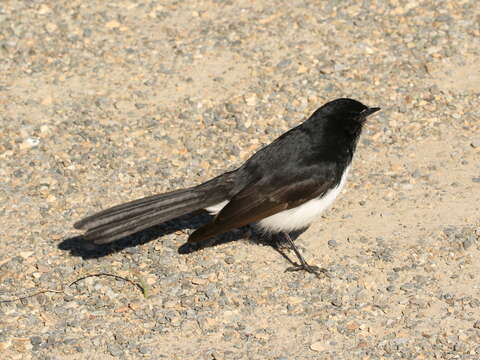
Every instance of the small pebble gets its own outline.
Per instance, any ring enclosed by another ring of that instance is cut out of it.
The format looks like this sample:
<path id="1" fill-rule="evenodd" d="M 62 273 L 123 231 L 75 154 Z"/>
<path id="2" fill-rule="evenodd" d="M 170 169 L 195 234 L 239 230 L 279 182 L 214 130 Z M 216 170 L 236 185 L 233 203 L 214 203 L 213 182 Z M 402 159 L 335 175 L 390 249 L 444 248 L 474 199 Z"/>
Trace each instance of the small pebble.
<path id="1" fill-rule="evenodd" d="M 225 262 L 230 265 L 234 263 L 235 263 L 235 258 L 233 256 L 229 256 L 225 258 Z"/>
<path id="2" fill-rule="evenodd" d="M 38 345 L 42 343 L 42 341 L 41 337 L 38 336 L 34 336 L 30 338 L 30 340 L 31 344 L 35 346 L 36 345 Z"/>
<path id="3" fill-rule="evenodd" d="M 341 307 L 342 305 L 342 300 L 338 298 L 335 298 L 335 299 L 331 301 L 331 304 L 336 307 Z"/>
<path id="4" fill-rule="evenodd" d="M 332 239 L 328 241 L 328 245 L 331 247 L 337 247 L 338 245 L 337 241 L 333 239 Z"/>
<path id="5" fill-rule="evenodd" d="M 145 355 L 151 353 L 151 348 L 147 346 L 141 345 L 143 346 L 140 346 L 138 350 L 139 350 L 140 353 Z"/>
<path id="6" fill-rule="evenodd" d="M 123 350 L 122 349 L 119 345 L 115 344 L 109 344 L 108 346 L 107 344 L 107 349 L 110 354 L 115 357 L 121 356 L 123 354 Z"/>
<path id="7" fill-rule="evenodd" d="M 471 238 L 467 238 L 469 239 L 464 240 L 462 243 L 464 249 L 466 250 L 470 248 L 473 244 L 473 239 Z"/>
<path id="8" fill-rule="evenodd" d="M 480 137 L 476 138 L 475 138 L 471 141 L 470 145 L 474 148 L 480 148 Z"/>

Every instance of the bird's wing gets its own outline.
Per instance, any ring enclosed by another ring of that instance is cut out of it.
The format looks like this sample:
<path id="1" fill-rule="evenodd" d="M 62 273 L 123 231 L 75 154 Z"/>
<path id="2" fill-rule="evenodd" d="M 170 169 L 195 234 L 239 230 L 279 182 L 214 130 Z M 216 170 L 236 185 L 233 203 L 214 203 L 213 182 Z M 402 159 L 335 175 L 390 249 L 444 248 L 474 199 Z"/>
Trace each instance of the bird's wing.
<path id="1" fill-rule="evenodd" d="M 256 222 L 282 211 L 296 207 L 308 201 L 324 194 L 337 183 L 336 178 L 333 171 L 324 172 L 322 177 L 304 175 L 304 179 L 293 178 L 288 181 L 283 178 L 280 185 L 276 181 L 260 182 L 247 186 L 232 198 L 229 202 L 217 215 L 212 222 L 198 229 L 190 235 L 188 242 L 198 242 L 239 227 Z"/>

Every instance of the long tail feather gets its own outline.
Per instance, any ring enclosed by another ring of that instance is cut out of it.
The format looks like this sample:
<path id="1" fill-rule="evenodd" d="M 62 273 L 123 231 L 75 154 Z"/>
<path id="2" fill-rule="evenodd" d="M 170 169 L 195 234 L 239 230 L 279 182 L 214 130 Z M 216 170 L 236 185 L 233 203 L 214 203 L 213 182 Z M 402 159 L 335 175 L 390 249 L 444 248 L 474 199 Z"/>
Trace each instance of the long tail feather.
<path id="1" fill-rule="evenodd" d="M 83 237 L 87 240 L 99 244 L 105 244 L 162 223 L 172 219 L 216 204 L 227 199 L 228 178 L 221 176 L 195 187 L 147 197 L 123 204 L 118 205 L 87 217 L 74 224 L 75 229 L 87 230 Z"/>

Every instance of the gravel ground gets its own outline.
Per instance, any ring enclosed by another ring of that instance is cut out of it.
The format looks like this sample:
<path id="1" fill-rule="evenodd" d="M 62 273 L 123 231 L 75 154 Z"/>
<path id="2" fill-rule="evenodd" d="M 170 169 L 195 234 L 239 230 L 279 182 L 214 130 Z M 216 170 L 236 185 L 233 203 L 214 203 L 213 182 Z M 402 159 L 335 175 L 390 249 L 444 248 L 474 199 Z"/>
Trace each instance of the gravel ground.
<path id="1" fill-rule="evenodd" d="M 191 1 L 9 0 L 0 2 L 0 217 L 0 351 L 4 359 L 264 359 L 480 359 L 480 159 L 480 34 L 478 1 L 272 1 Z M 283 273 L 289 262 L 269 247 L 261 244 L 247 228 L 219 238 L 219 243 L 186 255 L 178 252 L 192 228 L 206 220 L 204 215 L 182 218 L 105 247 L 83 246 L 71 224 L 82 217 L 119 202 L 198 183 L 240 164 L 258 148 L 301 121 L 323 103 L 337 97 L 351 97 L 384 110 L 372 119 L 363 135 L 346 188 L 334 207 L 297 240 L 307 259 L 328 269 L 331 276 L 319 279 L 306 273 Z M 101 272 L 130 279 L 138 285 L 112 276 L 83 277 Z"/>

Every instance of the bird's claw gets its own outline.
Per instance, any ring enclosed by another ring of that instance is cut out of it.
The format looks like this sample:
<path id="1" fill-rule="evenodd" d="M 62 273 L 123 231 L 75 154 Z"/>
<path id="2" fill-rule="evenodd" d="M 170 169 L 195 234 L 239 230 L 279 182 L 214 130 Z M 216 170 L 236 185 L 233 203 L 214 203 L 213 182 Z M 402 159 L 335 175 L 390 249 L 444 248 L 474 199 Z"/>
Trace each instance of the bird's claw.
<path id="1" fill-rule="evenodd" d="M 330 276 L 327 269 L 318 267 L 318 266 L 306 264 L 296 264 L 293 266 L 289 267 L 284 271 L 286 272 L 301 271 L 305 271 L 309 273 L 311 273 L 319 277 L 322 275 L 325 276 L 330 277 Z"/>

